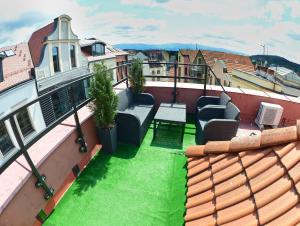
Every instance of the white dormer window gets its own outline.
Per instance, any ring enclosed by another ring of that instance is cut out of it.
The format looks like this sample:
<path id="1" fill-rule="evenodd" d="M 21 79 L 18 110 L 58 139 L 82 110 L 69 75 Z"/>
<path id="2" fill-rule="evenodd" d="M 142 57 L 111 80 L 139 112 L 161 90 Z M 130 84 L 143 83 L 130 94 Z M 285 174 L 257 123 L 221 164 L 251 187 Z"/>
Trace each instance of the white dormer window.
<path id="1" fill-rule="evenodd" d="M 93 56 L 97 56 L 104 55 L 105 53 L 105 47 L 104 45 L 99 43 L 95 43 L 92 47 L 92 54 Z"/>
<path id="2" fill-rule="evenodd" d="M 10 49 L 11 50 L 8 50 L 4 51 L 6 56 L 8 57 L 13 56 L 15 55 L 14 51 Z"/>

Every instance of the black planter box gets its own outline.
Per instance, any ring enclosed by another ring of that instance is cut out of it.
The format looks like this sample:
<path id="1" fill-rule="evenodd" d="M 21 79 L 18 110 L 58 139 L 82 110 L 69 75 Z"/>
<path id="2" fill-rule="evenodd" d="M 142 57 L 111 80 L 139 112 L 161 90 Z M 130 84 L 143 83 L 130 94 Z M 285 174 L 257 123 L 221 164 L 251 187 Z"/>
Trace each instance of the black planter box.
<path id="1" fill-rule="evenodd" d="M 105 153 L 112 154 L 116 152 L 117 148 L 117 127 L 115 126 L 111 128 L 97 128 L 97 130 L 98 136 L 102 145 L 102 148 Z"/>

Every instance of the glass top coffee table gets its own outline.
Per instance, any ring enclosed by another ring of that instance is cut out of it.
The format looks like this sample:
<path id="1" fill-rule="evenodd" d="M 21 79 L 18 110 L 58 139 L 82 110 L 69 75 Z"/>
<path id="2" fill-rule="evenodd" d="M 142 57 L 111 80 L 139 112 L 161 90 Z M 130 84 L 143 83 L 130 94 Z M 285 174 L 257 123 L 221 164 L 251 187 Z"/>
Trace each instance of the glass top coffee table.
<path id="1" fill-rule="evenodd" d="M 175 103 L 161 103 L 159 108 L 154 118 L 154 128 L 153 139 L 155 139 L 158 125 L 157 124 L 162 122 L 172 124 L 177 124 L 181 126 L 181 144 L 183 141 L 184 132 L 186 121 L 186 106 L 185 104 Z"/>

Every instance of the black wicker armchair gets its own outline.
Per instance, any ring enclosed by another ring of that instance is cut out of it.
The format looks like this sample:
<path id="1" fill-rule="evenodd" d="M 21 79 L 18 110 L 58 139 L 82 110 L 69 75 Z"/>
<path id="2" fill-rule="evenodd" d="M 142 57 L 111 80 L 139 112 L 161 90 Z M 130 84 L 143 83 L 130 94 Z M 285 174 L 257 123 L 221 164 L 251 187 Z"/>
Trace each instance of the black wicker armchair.
<path id="1" fill-rule="evenodd" d="M 196 103 L 196 114 L 204 107 L 208 105 L 213 106 L 217 105 L 221 105 L 225 107 L 227 104 L 227 103 L 231 101 L 231 97 L 230 97 L 224 92 L 222 92 L 220 96 L 221 97 L 215 96 L 203 96 L 199 97 Z"/>
<path id="2" fill-rule="evenodd" d="M 229 140 L 235 136 L 237 132 L 240 120 L 240 111 L 233 103 L 229 102 L 226 106 L 212 106 L 214 107 L 208 105 L 200 109 L 197 114 L 196 129 L 196 140 L 197 144 L 204 144 L 209 141 L 216 141 Z"/>

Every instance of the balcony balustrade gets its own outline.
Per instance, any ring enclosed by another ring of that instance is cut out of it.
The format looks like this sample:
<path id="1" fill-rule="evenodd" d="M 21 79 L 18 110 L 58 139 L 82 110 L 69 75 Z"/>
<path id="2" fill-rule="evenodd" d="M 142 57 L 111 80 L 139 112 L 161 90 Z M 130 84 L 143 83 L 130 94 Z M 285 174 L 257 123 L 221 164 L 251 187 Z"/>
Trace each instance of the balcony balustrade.
<path id="1" fill-rule="evenodd" d="M 2 117 L 0 121 L 4 122 L 11 121 L 13 134 L 19 145 L 19 150 L 0 166 L 0 185 L 6 188 L 0 192 L 0 214 L 1 222 L 8 222 L 12 225 L 32 225 L 38 212 L 42 208 L 48 215 L 77 176 L 76 172 L 83 170 L 90 160 L 100 149 L 101 143 L 96 136 L 96 127 L 92 115 L 86 105 L 90 102 L 89 98 L 78 104 L 72 99 L 72 109 L 56 120 L 43 131 L 26 143 L 22 140 L 14 122 L 14 116 L 23 109 L 37 102 L 42 98 L 63 89 L 69 89 L 74 96 L 73 85 L 80 81 L 90 79 L 93 75 L 85 74 L 79 78 L 52 91 L 21 107 L 10 114 Z M 282 118 L 281 126 L 294 125 L 300 113 L 300 99 L 280 94 L 236 88 L 210 85 L 206 84 L 209 68 L 205 66 L 205 78 L 197 78 L 181 77 L 177 75 L 177 64 L 173 64 L 175 69 L 173 75 L 168 76 L 174 80 L 170 82 L 157 82 L 147 81 L 145 90 L 155 97 L 156 108 L 163 102 L 178 102 L 186 104 L 188 113 L 194 113 L 197 98 L 202 95 L 218 95 L 224 90 L 241 111 L 242 130 L 248 124 L 252 129 L 259 106 L 262 101 L 281 105 L 285 109 Z M 125 73 L 125 77 L 114 85 L 116 93 L 128 87 L 128 81 Z M 178 82 L 179 79 L 203 80 L 204 84 Z M 56 83 L 53 79 L 48 81 L 45 86 Z M 118 67 L 130 67 L 129 63 Z M 43 189 L 34 188 L 39 184 Z M 14 217 L 17 212 L 19 217 Z"/>

